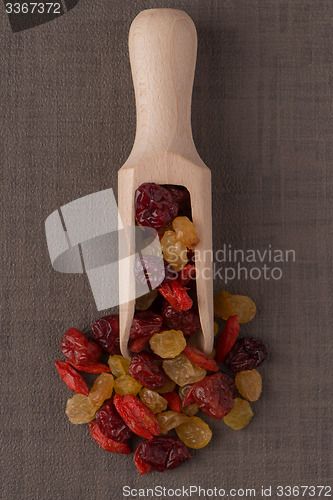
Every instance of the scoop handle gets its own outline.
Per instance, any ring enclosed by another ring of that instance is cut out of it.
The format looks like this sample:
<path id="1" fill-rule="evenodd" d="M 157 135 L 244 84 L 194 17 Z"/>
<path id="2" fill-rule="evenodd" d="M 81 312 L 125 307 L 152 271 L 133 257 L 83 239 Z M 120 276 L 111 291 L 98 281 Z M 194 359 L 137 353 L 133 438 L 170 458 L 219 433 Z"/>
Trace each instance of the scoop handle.
<path id="1" fill-rule="evenodd" d="M 143 10 L 134 20 L 131 26 L 129 36 L 129 52 L 136 100 L 137 120 L 137 128 L 135 141 L 132 153 L 143 153 L 147 155 L 163 151 L 171 151 L 182 155 L 193 161 L 198 160 L 198 154 L 193 142 L 191 126 L 191 102 L 197 50 L 197 35 L 195 26 L 191 18 L 183 10 L 163 9 Z"/>

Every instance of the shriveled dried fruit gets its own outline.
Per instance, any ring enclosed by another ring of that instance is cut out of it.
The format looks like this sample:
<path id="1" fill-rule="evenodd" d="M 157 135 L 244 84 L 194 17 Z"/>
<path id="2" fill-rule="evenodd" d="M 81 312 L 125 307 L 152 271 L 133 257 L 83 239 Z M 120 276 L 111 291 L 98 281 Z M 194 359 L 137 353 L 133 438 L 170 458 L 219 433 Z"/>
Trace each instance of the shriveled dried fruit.
<path id="1" fill-rule="evenodd" d="M 230 427 L 234 430 L 238 430 L 242 429 L 247 426 L 250 422 L 253 416 L 253 412 L 249 403 L 249 402 L 244 400 L 240 398 L 236 398 L 232 409 L 223 419 L 224 423 Z"/>
<path id="2" fill-rule="evenodd" d="M 203 352 L 196 348 L 188 345 L 184 348 L 183 353 L 192 363 L 206 370 L 216 372 L 220 369 L 219 368 L 215 360 L 208 357 Z"/>
<path id="3" fill-rule="evenodd" d="M 179 205 L 179 214 L 191 215 L 190 214 L 191 210 L 190 201 L 190 196 L 189 192 L 185 187 L 179 186 L 170 185 L 166 185 L 162 187 L 164 187 L 169 191 L 172 197 L 173 201 Z"/>
<path id="4" fill-rule="evenodd" d="M 151 471 L 152 469 L 152 467 L 143 461 L 140 457 L 142 445 L 142 441 L 138 446 L 135 453 L 134 458 L 134 462 L 140 474 L 141 475 L 145 474 Z"/>
<path id="5" fill-rule="evenodd" d="M 72 398 L 68 399 L 65 412 L 67 416 L 71 423 L 76 424 L 81 424 L 88 423 L 94 419 L 97 408 L 95 405 L 93 405 L 87 396 L 79 394 L 75 394 Z"/>
<path id="6" fill-rule="evenodd" d="M 163 368 L 166 374 L 177 384 L 181 386 L 188 384 L 194 383 L 202 380 L 206 375 L 206 370 L 203 369 L 193 364 L 183 353 L 174 358 L 163 361 Z"/>
<path id="7" fill-rule="evenodd" d="M 145 311 L 150 308 L 152 304 L 157 297 L 158 296 L 158 292 L 157 290 L 153 290 L 142 296 L 137 298 L 136 301 L 135 307 L 137 311 Z"/>
<path id="8" fill-rule="evenodd" d="M 134 395 L 127 395 L 121 396 L 116 394 L 113 401 L 118 412 L 132 431 L 136 434 L 147 439 L 152 439 L 154 435 L 160 435 L 160 428 L 156 417 L 151 410 L 147 407 Z"/>
<path id="9" fill-rule="evenodd" d="M 228 413 L 230 412 L 233 406 L 233 393 L 230 386 L 233 381 L 229 376 L 221 372 L 219 372 L 212 375 L 208 376 L 203 380 L 195 384 L 194 388 L 191 389 L 193 397 L 202 411 L 212 418 L 220 420 Z"/>
<path id="10" fill-rule="evenodd" d="M 140 391 L 142 387 L 142 385 L 136 380 L 131 376 L 126 374 L 127 375 L 122 375 L 114 380 L 114 389 L 116 393 L 122 396 L 128 394 L 137 395 Z"/>
<path id="11" fill-rule="evenodd" d="M 220 335 L 218 340 L 216 349 L 217 353 L 216 358 L 217 363 L 221 363 L 229 352 L 235 343 L 239 333 L 239 325 L 237 315 L 233 316 L 230 316 L 226 322 L 224 327 Z"/>
<path id="12" fill-rule="evenodd" d="M 134 434 L 129 428 L 117 411 L 112 400 L 110 399 L 103 404 L 103 406 L 95 413 L 96 421 L 102 433 L 107 437 L 115 441 L 124 443 L 134 436 Z"/>
<path id="13" fill-rule="evenodd" d="M 154 183 L 144 183 L 139 186 L 135 193 L 135 198 L 136 220 L 140 225 L 152 227 L 158 231 L 163 228 L 177 216 L 178 212 L 178 204 L 174 202 L 171 193 L 163 187 Z"/>
<path id="14" fill-rule="evenodd" d="M 253 369 L 262 364 L 262 362 L 267 358 L 267 352 L 266 348 L 263 343 L 256 339 L 252 338 L 244 338 L 237 340 L 235 344 L 227 356 L 225 362 L 233 372 L 239 372 L 245 370 L 249 370 Z"/>
<path id="15" fill-rule="evenodd" d="M 83 333 L 75 328 L 72 328 L 66 331 L 61 341 L 61 349 L 67 361 L 72 362 L 78 365 L 89 365 L 93 364 L 97 362 L 100 356 L 102 351 L 101 347 L 94 342 L 87 339 Z"/>
<path id="16" fill-rule="evenodd" d="M 143 388 L 140 392 L 139 396 L 140 396 L 141 401 L 155 414 L 162 412 L 166 409 L 168 404 L 167 400 L 155 391 L 150 390 L 146 388 Z"/>
<path id="17" fill-rule="evenodd" d="M 67 361 L 71 364 L 71 366 L 77 370 L 82 372 L 89 373 L 97 374 L 105 372 L 105 373 L 110 372 L 110 370 L 109 366 L 103 363 L 93 363 L 95 364 L 85 366 L 77 365 L 75 363 Z"/>
<path id="18" fill-rule="evenodd" d="M 120 354 L 119 337 L 119 315 L 117 314 L 105 316 L 94 322 L 92 326 L 92 333 L 94 338 L 103 349 L 110 354 Z"/>
<path id="19" fill-rule="evenodd" d="M 154 390 L 162 387 L 165 381 L 165 375 L 162 369 L 155 364 L 153 356 L 147 352 L 142 352 L 132 357 L 129 369 L 129 374 L 148 389 Z"/>
<path id="20" fill-rule="evenodd" d="M 168 405 L 171 410 L 176 412 L 180 413 L 182 409 L 181 406 L 181 401 L 179 395 L 176 391 L 171 391 L 173 392 L 165 393 L 164 396 L 163 396 L 167 402 Z"/>
<path id="21" fill-rule="evenodd" d="M 128 374 L 129 373 L 129 369 L 130 361 L 121 355 L 112 355 L 114 356 L 110 356 L 108 360 L 108 364 L 110 368 L 112 373 L 115 377 L 119 377 L 122 375 Z"/>
<path id="22" fill-rule="evenodd" d="M 184 244 L 188 248 L 192 250 L 201 242 L 197 234 L 194 224 L 187 217 L 181 216 L 174 219 L 172 223 L 174 230 L 176 234 L 176 239 Z"/>
<path id="23" fill-rule="evenodd" d="M 162 317 L 152 311 L 143 311 L 135 313 L 132 325 L 130 331 L 130 341 L 129 346 L 132 352 L 139 352 L 145 348 L 148 344 L 150 339 L 153 334 L 159 331 L 162 325 Z"/>
<path id="24" fill-rule="evenodd" d="M 170 392 L 174 390 L 176 386 L 175 382 L 172 380 L 167 376 L 166 375 L 166 380 L 162 387 L 155 390 L 159 393 L 162 394 L 164 394 Z"/>
<path id="25" fill-rule="evenodd" d="M 91 403 L 97 407 L 100 407 L 104 401 L 110 398 L 112 394 L 114 385 L 114 378 L 112 374 L 103 373 L 97 377 L 89 393 L 89 399 Z"/>
<path id="26" fill-rule="evenodd" d="M 196 271 L 195 269 L 195 265 L 191 264 L 187 264 L 178 274 L 178 278 L 177 278 L 181 285 L 186 286 L 191 280 L 195 280 L 195 275 Z"/>
<path id="27" fill-rule="evenodd" d="M 187 288 L 183 287 L 178 281 L 179 280 L 175 279 L 168 282 L 164 282 L 158 289 L 161 294 L 170 304 L 177 312 L 184 311 L 191 309 L 193 302 L 187 292 Z"/>
<path id="28" fill-rule="evenodd" d="M 214 312 L 217 317 L 227 320 L 231 316 L 238 315 L 238 323 L 246 323 L 252 320 L 255 315 L 256 311 L 256 307 L 253 301 L 249 297 L 240 295 L 232 295 L 225 291 L 221 291 L 214 294 Z"/>
<path id="29" fill-rule="evenodd" d="M 175 428 L 183 423 L 188 421 L 190 417 L 186 416 L 185 414 L 172 411 L 166 411 L 157 415 L 157 419 L 160 426 L 161 432 L 163 434 L 167 434 L 170 430 Z"/>
<path id="30" fill-rule="evenodd" d="M 185 267 L 188 261 L 187 256 L 187 249 L 184 243 L 176 239 L 176 233 L 173 231 L 165 231 L 165 232 L 161 240 L 161 245 L 163 254 L 163 258 L 172 265 L 173 269 L 178 272 Z"/>
<path id="31" fill-rule="evenodd" d="M 255 402 L 259 399 L 262 389 L 262 380 L 261 376 L 256 369 L 242 371 L 237 373 L 235 378 L 235 382 L 238 392 L 246 399 L 251 402 Z"/>
<path id="32" fill-rule="evenodd" d="M 190 451 L 178 438 L 170 436 L 158 436 L 149 441 L 144 441 L 139 445 L 140 447 L 138 455 L 141 460 L 155 470 L 162 472 L 168 469 L 173 469 L 179 466 L 183 462 L 191 457 Z"/>
<path id="33" fill-rule="evenodd" d="M 171 306 L 166 300 L 163 304 L 161 314 L 163 319 L 163 323 L 170 329 L 181 330 L 185 336 L 193 334 L 199 331 L 200 327 L 200 321 L 198 313 L 196 309 L 192 308 L 186 311 L 178 311 Z"/>
<path id="34" fill-rule="evenodd" d="M 117 442 L 107 437 L 103 434 L 99 428 L 98 424 L 94 421 L 89 423 L 89 427 L 90 433 L 93 439 L 105 450 L 109 452 L 113 452 L 123 454 L 127 454 L 131 453 L 131 449 L 127 444 L 123 443 Z"/>
<path id="35" fill-rule="evenodd" d="M 160 285 L 165 278 L 166 272 L 164 263 L 162 258 L 158 256 L 154 255 L 138 255 L 136 258 L 134 268 L 134 273 L 136 281 L 141 285 L 145 287 L 148 285 L 153 290 L 159 285 Z"/>
<path id="36" fill-rule="evenodd" d="M 153 352 L 162 358 L 174 358 L 182 352 L 186 346 L 186 341 L 182 331 L 171 330 L 158 333 L 154 334 L 151 338 L 149 343 L 151 348 Z"/>
<path id="37" fill-rule="evenodd" d="M 210 441 L 212 436 L 212 432 L 208 425 L 204 421 L 198 417 L 190 417 L 188 421 L 175 428 L 178 436 L 183 443 L 190 448 L 196 449 L 200 449 L 206 446 Z"/>
<path id="38" fill-rule="evenodd" d="M 56 361 L 55 364 L 58 372 L 60 376 L 67 386 L 68 388 L 77 393 L 82 394 L 88 396 L 89 392 L 88 386 L 84 380 L 81 376 L 71 365 L 66 362 L 60 361 Z"/>

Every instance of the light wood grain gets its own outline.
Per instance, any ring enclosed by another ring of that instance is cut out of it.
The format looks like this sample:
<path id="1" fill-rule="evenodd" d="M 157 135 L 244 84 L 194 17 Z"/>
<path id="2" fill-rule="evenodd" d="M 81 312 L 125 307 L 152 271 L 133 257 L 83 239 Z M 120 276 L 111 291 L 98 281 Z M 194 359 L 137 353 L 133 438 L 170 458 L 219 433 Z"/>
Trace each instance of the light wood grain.
<path id="1" fill-rule="evenodd" d="M 134 198 L 135 190 L 142 182 L 154 182 L 160 184 L 174 184 L 186 186 L 190 193 L 193 220 L 201 241 L 197 248 L 197 289 L 198 305 L 203 334 L 196 339 L 197 345 L 207 353 L 211 352 L 213 345 L 213 304 L 212 263 L 206 251 L 212 249 L 211 180 L 211 173 L 199 156 L 193 142 L 191 126 L 191 101 L 196 59 L 197 43 L 196 29 L 193 22 L 185 12 L 171 9 L 154 9 L 141 12 L 133 22 L 130 30 L 129 39 L 130 58 L 136 99 L 137 119 L 136 137 L 131 154 L 118 174 L 118 202 L 120 217 L 119 226 L 126 228 L 135 225 Z M 130 259 L 120 260 L 119 266 L 120 312 L 120 336 L 121 350 L 124 356 L 129 357 L 128 342 L 130 328 L 133 318 L 135 302 L 131 300 L 134 284 L 134 277 Z M 127 240 L 130 256 L 135 252 L 133 235 L 128 231 Z"/>

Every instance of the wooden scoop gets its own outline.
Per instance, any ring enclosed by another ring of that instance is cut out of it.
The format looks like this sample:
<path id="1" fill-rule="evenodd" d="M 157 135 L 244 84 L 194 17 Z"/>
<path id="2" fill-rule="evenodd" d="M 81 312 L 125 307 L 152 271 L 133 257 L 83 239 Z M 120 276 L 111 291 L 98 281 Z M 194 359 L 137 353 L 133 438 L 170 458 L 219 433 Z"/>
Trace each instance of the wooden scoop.
<path id="1" fill-rule="evenodd" d="M 192 218 L 201 242 L 196 249 L 196 277 L 198 306 L 202 329 L 195 339 L 195 345 L 209 354 L 213 347 L 213 293 L 212 270 L 211 172 L 200 158 L 193 141 L 191 126 L 191 101 L 197 49 L 197 37 L 195 25 L 189 16 L 183 11 L 171 9 L 153 9 L 143 11 L 136 17 L 131 26 L 129 36 L 129 52 L 136 99 L 137 127 L 134 145 L 130 156 L 118 174 L 118 189 L 119 227 L 125 229 L 135 225 L 135 191 L 143 182 L 153 182 L 159 184 L 171 184 L 185 186 L 190 193 L 192 213 Z M 128 346 L 129 334 L 135 308 L 135 300 L 131 300 L 129 291 L 135 284 L 133 265 L 129 259 L 120 259 L 119 267 L 120 325 L 120 345 L 122 354 L 127 358 L 131 356 Z M 132 233 L 128 232 L 127 242 L 131 256 L 135 251 Z"/>

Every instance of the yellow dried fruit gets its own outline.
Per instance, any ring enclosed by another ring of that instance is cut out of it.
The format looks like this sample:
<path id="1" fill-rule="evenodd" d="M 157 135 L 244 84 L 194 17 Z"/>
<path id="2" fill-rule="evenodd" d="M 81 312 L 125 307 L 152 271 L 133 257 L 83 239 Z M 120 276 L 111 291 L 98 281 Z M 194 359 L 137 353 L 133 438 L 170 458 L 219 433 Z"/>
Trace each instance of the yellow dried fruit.
<path id="1" fill-rule="evenodd" d="M 203 369 L 193 364 L 185 355 L 181 353 L 176 357 L 172 359 L 164 360 L 162 364 L 165 372 L 177 385 L 183 386 L 187 384 L 192 384 L 201 381 L 206 375 L 206 370 Z"/>
<path id="2" fill-rule="evenodd" d="M 174 391 L 176 385 L 174 381 L 168 378 L 167 377 L 165 384 L 164 382 L 163 386 L 155 390 L 159 393 L 162 394 Z"/>
<path id="3" fill-rule="evenodd" d="M 124 395 L 128 394 L 137 395 L 140 391 L 142 387 L 142 386 L 139 382 L 129 375 L 125 374 L 127 375 L 122 375 L 119 377 L 115 379 L 114 386 L 115 392 L 120 395 Z"/>
<path id="4" fill-rule="evenodd" d="M 172 224 L 176 234 L 176 239 L 182 242 L 188 248 L 192 250 L 201 242 L 197 234 L 194 224 L 187 217 L 183 216 L 179 216 L 173 220 Z"/>
<path id="5" fill-rule="evenodd" d="M 91 403 L 97 407 L 101 406 L 105 400 L 110 398 L 112 394 L 114 385 L 114 378 L 112 374 L 103 373 L 97 377 L 89 393 L 88 397 Z"/>
<path id="6" fill-rule="evenodd" d="M 187 247 L 182 242 L 177 240 L 175 232 L 171 231 L 166 231 L 163 236 L 160 243 L 162 248 L 164 258 L 167 262 L 171 264 L 175 271 L 179 271 L 184 268 L 188 261 L 187 254 Z"/>
<path id="7" fill-rule="evenodd" d="M 219 326 L 217 322 L 214 322 L 214 337 L 216 337 L 219 331 Z"/>
<path id="8" fill-rule="evenodd" d="M 250 370 L 246 370 L 236 373 L 235 382 L 238 391 L 243 397 L 249 401 L 254 402 L 258 400 L 260 396 L 262 389 L 262 379 L 260 373 L 255 369 Z"/>
<path id="9" fill-rule="evenodd" d="M 206 446 L 210 441 L 212 436 L 212 432 L 208 425 L 204 421 L 198 417 L 191 417 L 188 421 L 182 424 L 175 429 L 178 436 L 181 441 L 187 446 L 194 449 L 200 449 Z"/>
<path id="10" fill-rule="evenodd" d="M 215 359 L 216 354 L 216 350 L 214 347 L 212 351 L 208 356 L 209 358 L 214 359 Z"/>
<path id="11" fill-rule="evenodd" d="M 156 392 L 148 389 L 147 388 L 143 388 L 140 392 L 139 396 L 141 400 L 154 414 L 162 412 L 167 408 L 168 403 L 166 399 Z"/>
<path id="12" fill-rule="evenodd" d="M 184 408 L 182 408 L 182 412 L 185 414 L 189 416 L 193 416 L 199 411 L 199 407 L 197 403 L 194 403 Z M 192 384 L 188 384 L 180 387 L 178 392 L 181 400 L 182 402 L 190 387 L 191 389 Z"/>
<path id="13" fill-rule="evenodd" d="M 76 424 L 83 424 L 88 423 L 95 418 L 95 414 L 98 408 L 92 404 L 88 397 L 80 394 L 75 394 L 72 398 L 68 398 L 65 412 L 67 416 L 71 423 Z"/>
<path id="14" fill-rule="evenodd" d="M 221 291 L 214 294 L 214 315 L 225 320 L 227 320 L 231 316 L 237 315 L 238 323 L 246 323 L 252 320 L 256 313 L 256 307 L 253 301 L 249 297 L 240 295 L 232 295 L 225 291 Z"/>
<path id="15" fill-rule="evenodd" d="M 172 411 L 167 411 L 157 415 L 157 419 L 160 426 L 161 432 L 162 434 L 166 434 L 172 429 L 188 421 L 189 417 L 181 413 L 176 412 Z"/>
<path id="16" fill-rule="evenodd" d="M 240 398 L 235 398 L 233 408 L 223 419 L 225 424 L 232 428 L 234 430 L 240 430 L 247 426 L 250 422 L 254 414 L 248 401 L 246 401 Z"/>
<path id="17" fill-rule="evenodd" d="M 151 338 L 149 342 L 150 346 L 154 353 L 163 358 L 174 358 L 182 352 L 186 346 L 186 341 L 182 331 L 171 330 L 158 333 L 154 334 Z"/>
<path id="18" fill-rule="evenodd" d="M 115 377 L 119 377 L 122 375 L 128 374 L 129 369 L 130 361 L 121 355 L 111 355 L 108 360 L 108 362 L 110 369 L 112 373 Z"/>
<path id="19" fill-rule="evenodd" d="M 136 310 L 140 311 L 144 311 L 148 309 L 152 304 L 157 297 L 159 292 L 155 289 L 142 296 L 137 298 L 135 306 Z"/>

